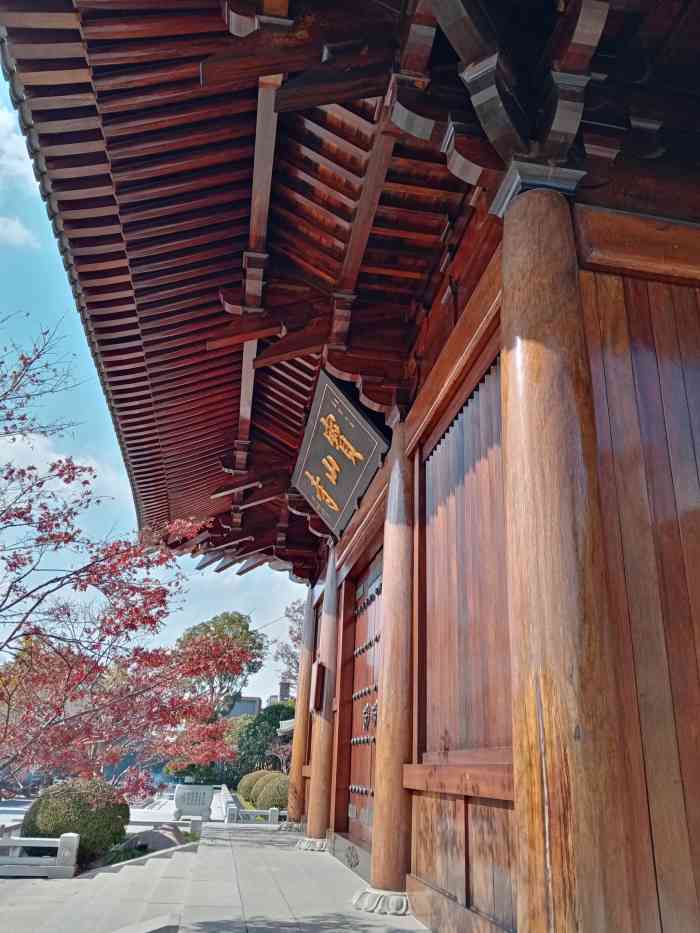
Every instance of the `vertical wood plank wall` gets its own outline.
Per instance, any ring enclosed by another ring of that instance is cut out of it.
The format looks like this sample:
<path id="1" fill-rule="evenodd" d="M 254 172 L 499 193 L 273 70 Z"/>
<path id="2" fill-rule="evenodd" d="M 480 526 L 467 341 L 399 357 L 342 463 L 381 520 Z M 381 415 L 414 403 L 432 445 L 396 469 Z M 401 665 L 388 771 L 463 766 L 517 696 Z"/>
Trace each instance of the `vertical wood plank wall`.
<path id="1" fill-rule="evenodd" d="M 630 276 L 581 272 L 582 303 L 593 384 L 609 591 L 618 645 L 619 695 L 625 726 L 627 850 L 623 854 L 631 880 L 633 927 L 643 933 L 689 933 L 700 929 L 700 292 L 691 287 L 644 280 Z M 427 457 L 425 464 L 425 753 L 416 760 L 437 768 L 483 760 L 510 746 L 510 675 L 503 560 L 499 371 L 493 366 Z M 414 791 L 412 872 L 408 886 L 420 919 L 440 931 L 516 929 L 512 802 L 441 792 L 439 774 L 425 791 Z"/>
<path id="2" fill-rule="evenodd" d="M 511 746 L 511 706 L 509 646 L 504 565 L 505 552 L 501 452 L 500 369 L 497 361 L 471 396 L 426 461 L 426 687 L 427 693 L 426 748 L 428 759 L 449 758 L 452 752 L 466 749 L 507 747 Z"/>
<path id="3" fill-rule="evenodd" d="M 511 752 L 511 704 L 510 655 L 504 566 L 505 544 L 501 440 L 500 365 L 497 360 L 464 404 L 427 458 L 424 466 L 425 504 L 425 684 L 427 701 L 423 710 L 425 749 L 421 763 L 442 766 L 468 766 L 469 762 L 510 762 Z M 442 931 L 515 929 L 513 802 L 430 791 L 413 794 L 412 896 L 421 920 Z"/>
<path id="4" fill-rule="evenodd" d="M 629 847 L 626 856 L 638 895 L 632 906 L 639 931 L 689 932 L 700 929 L 700 486 L 700 303 L 696 289 L 615 275 L 583 272 L 581 276 L 584 315 L 594 389 L 610 592 L 618 633 L 621 700 L 624 709 L 628 778 Z"/>

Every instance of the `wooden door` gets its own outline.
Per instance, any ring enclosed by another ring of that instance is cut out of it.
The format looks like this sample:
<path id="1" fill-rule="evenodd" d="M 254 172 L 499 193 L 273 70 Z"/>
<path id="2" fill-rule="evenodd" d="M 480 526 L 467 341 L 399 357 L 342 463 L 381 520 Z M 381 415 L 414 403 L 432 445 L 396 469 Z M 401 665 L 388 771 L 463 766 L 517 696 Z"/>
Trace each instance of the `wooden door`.
<path id="1" fill-rule="evenodd" d="M 352 840 L 366 848 L 371 846 L 374 782 L 374 767 L 376 751 L 376 729 L 380 698 L 378 692 L 381 651 L 381 620 L 382 556 L 380 551 L 357 582 L 355 596 L 355 625 L 352 708 L 352 733 L 350 739 L 350 773 L 348 834 Z"/>

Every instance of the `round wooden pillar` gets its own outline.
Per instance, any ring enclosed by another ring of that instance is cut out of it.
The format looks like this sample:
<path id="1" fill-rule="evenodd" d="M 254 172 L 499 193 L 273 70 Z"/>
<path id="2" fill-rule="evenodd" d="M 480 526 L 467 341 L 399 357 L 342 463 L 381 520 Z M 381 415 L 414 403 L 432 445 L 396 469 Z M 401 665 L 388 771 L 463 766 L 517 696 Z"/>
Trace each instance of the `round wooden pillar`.
<path id="1" fill-rule="evenodd" d="M 515 809 L 517 844 L 518 929 L 528 933 L 629 930 L 622 807 L 623 777 L 613 635 L 608 603 L 592 390 L 579 293 L 579 274 L 569 205 L 559 193 L 543 189 L 526 192 L 512 203 L 504 223 L 502 331 L 502 402 L 509 615 L 512 654 Z"/>
<path id="2" fill-rule="evenodd" d="M 335 548 L 330 547 L 324 589 L 324 596 L 319 638 L 319 661 L 325 672 L 321 709 L 314 713 L 311 760 L 311 781 L 307 806 L 307 839 L 299 843 L 302 848 L 321 848 L 325 845 L 326 833 L 329 827 L 331 803 L 333 729 L 333 703 L 335 691 L 337 652 L 338 605 Z"/>
<path id="3" fill-rule="evenodd" d="M 295 707 L 295 718 L 291 762 L 289 775 L 288 822 L 298 823 L 302 821 L 304 814 L 305 790 L 303 771 L 306 754 L 309 726 L 309 706 L 314 634 L 313 586 L 309 584 L 306 602 L 299 661 Z"/>
<path id="4" fill-rule="evenodd" d="M 412 643 L 413 471 L 405 450 L 405 427 L 402 421 L 394 429 L 390 454 L 391 462 L 383 545 L 381 663 L 379 683 L 379 710 L 377 730 L 371 865 L 371 888 L 357 896 L 356 905 L 376 912 L 405 913 L 408 906 L 404 892 L 406 875 L 410 870 L 411 830 L 411 796 L 403 787 L 403 766 L 411 760 L 412 718 L 412 683 L 411 650 Z"/>

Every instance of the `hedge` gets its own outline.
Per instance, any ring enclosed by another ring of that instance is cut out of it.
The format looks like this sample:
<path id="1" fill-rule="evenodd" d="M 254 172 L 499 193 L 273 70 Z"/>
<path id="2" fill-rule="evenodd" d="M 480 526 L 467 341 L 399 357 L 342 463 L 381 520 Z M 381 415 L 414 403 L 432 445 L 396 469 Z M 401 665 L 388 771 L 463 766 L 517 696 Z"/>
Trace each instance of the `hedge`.
<path id="1" fill-rule="evenodd" d="M 278 776 L 279 772 L 267 771 L 252 785 L 250 792 L 250 799 L 256 808 L 260 809 L 258 802 L 260 795 L 265 787 Z"/>
<path id="2" fill-rule="evenodd" d="M 238 783 L 237 791 L 240 796 L 247 800 L 251 800 L 251 790 L 256 781 L 261 777 L 269 773 L 267 770 L 257 770 L 245 775 Z"/>
<path id="3" fill-rule="evenodd" d="M 74 832 L 80 835 L 78 862 L 82 867 L 104 854 L 114 845 L 124 839 L 129 818 L 129 807 L 123 795 L 118 789 L 99 779 L 77 779 L 49 787 L 34 802 L 24 817 L 22 831 L 23 836 L 56 838 L 65 833 Z"/>
<path id="4" fill-rule="evenodd" d="M 258 796 L 257 807 L 262 810 L 266 810 L 272 807 L 276 807 L 282 810 L 287 808 L 288 802 L 289 777 L 278 773 L 277 777 L 267 783 Z"/>

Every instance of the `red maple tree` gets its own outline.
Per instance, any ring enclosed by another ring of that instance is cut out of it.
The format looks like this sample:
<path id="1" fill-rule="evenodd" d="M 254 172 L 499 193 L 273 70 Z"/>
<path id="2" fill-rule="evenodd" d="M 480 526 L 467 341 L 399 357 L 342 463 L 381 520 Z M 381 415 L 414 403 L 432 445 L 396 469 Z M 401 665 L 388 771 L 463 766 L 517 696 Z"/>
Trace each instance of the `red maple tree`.
<path id="1" fill-rule="evenodd" d="M 225 749 L 211 728 L 219 701 L 210 687 L 224 667 L 238 673 L 248 658 L 239 644 L 215 638 L 194 639 L 177 649 L 145 650 L 139 642 L 159 631 L 182 584 L 169 544 L 189 538 L 201 528 L 197 523 L 180 521 L 161 529 L 152 529 L 147 539 L 97 539 L 84 531 L 85 515 L 98 500 L 94 488 L 95 471 L 64 456 L 50 462 L 22 467 L 13 457 L 0 466 L 0 781 L 9 784 L 26 769 L 37 768 L 69 774 L 104 774 L 109 769 L 135 787 L 146 785 L 137 768 L 119 775 L 118 762 L 137 759 L 141 765 L 172 749 L 180 761 L 187 747 L 192 755 L 224 757 Z M 66 423 L 41 417 L 41 400 L 68 385 L 71 379 L 58 350 L 58 334 L 44 330 L 27 351 L 10 344 L 0 357 L 0 437 L 6 444 L 60 432 Z"/>

